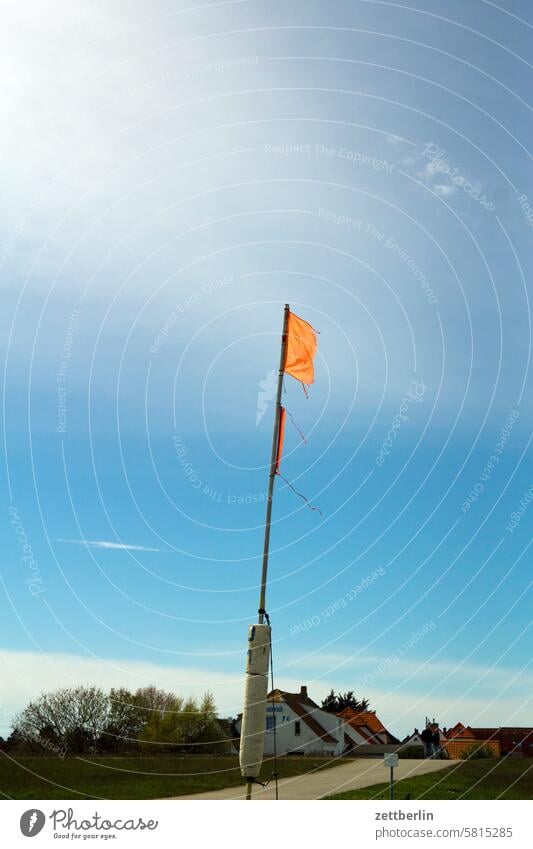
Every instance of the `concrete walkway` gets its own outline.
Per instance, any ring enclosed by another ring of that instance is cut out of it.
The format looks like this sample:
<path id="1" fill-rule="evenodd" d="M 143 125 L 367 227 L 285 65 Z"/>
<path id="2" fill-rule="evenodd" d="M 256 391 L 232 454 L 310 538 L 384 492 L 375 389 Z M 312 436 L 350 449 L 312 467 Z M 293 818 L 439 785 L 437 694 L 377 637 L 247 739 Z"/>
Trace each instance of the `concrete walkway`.
<path id="1" fill-rule="evenodd" d="M 383 766 L 383 759 L 360 758 L 348 760 L 340 766 L 279 780 L 279 799 L 284 800 L 317 800 L 329 795 L 389 781 L 389 770 Z M 399 765 L 395 770 L 395 779 L 400 780 L 409 777 L 439 771 L 455 762 L 450 760 L 428 760 L 400 759 Z M 192 800 L 236 800 L 245 798 L 245 786 L 173 798 Z M 265 789 L 258 785 L 253 786 L 253 800 L 275 800 L 275 788 L 273 782 Z"/>

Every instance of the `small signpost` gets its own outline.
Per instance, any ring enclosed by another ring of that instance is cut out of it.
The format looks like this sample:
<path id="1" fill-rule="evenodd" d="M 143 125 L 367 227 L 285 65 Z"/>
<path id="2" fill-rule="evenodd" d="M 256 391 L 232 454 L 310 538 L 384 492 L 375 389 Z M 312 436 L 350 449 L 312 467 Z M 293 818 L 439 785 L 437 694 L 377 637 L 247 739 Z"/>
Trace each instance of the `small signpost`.
<path id="1" fill-rule="evenodd" d="M 394 768 L 398 766 L 398 762 L 399 758 L 398 754 L 394 753 L 390 753 L 388 754 L 384 754 L 384 766 L 390 768 L 390 800 L 394 799 Z"/>

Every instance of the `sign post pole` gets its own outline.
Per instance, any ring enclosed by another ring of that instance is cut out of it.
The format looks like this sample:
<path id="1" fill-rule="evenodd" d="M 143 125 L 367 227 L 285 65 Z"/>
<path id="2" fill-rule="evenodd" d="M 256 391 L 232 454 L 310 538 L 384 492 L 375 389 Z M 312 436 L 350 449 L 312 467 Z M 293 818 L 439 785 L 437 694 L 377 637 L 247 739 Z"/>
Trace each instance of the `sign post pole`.
<path id="1" fill-rule="evenodd" d="M 390 768 L 390 799 L 393 800 L 394 798 L 394 768 L 398 766 L 399 757 L 397 753 L 391 753 L 389 754 L 384 754 L 384 766 Z"/>

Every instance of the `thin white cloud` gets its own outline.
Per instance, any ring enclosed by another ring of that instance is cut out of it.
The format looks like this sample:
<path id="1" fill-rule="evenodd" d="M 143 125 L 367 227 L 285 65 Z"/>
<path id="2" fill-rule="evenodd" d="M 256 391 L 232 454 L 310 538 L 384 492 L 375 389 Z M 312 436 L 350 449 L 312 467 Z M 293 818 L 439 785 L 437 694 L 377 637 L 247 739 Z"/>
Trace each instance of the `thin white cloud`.
<path id="1" fill-rule="evenodd" d="M 440 160 L 434 159 L 424 165 L 423 174 L 426 178 L 432 178 L 435 174 L 439 172 L 439 164 Z"/>
<path id="2" fill-rule="evenodd" d="M 418 178 L 429 186 L 438 194 L 443 197 L 448 197 L 457 193 L 458 189 L 463 186 L 469 187 L 477 192 L 478 196 L 483 190 L 482 184 L 478 181 L 475 181 L 466 176 L 459 168 L 452 168 L 446 157 L 438 157 L 432 158 L 429 162 L 425 162 L 422 169 L 417 171 Z M 418 156 L 418 163 L 422 157 Z M 404 164 L 408 164 L 405 160 Z"/>
<path id="3" fill-rule="evenodd" d="M 438 184 L 434 186 L 434 190 L 439 194 L 443 196 L 450 196 L 456 192 L 456 187 L 452 185 L 442 184 Z"/>
<path id="4" fill-rule="evenodd" d="M 73 539 L 54 538 L 53 541 L 63 543 L 86 546 L 86 547 L 110 550 L 130 551 L 163 552 L 165 549 L 121 542 L 101 541 L 97 540 Z"/>

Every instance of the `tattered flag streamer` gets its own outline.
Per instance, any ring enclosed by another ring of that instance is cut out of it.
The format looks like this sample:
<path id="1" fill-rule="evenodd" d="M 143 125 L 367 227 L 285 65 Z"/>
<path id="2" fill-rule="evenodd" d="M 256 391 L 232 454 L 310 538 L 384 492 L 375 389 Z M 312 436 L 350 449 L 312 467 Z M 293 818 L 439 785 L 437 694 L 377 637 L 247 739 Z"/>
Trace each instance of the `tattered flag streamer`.
<path id="1" fill-rule="evenodd" d="M 287 333 L 287 348 L 285 360 L 284 371 L 303 383 L 309 385 L 314 382 L 314 371 L 313 360 L 317 347 L 316 332 L 310 324 L 293 313 L 289 311 Z"/>
<path id="2" fill-rule="evenodd" d="M 277 470 L 277 474 L 292 491 L 300 498 L 306 502 L 306 506 L 311 510 L 319 512 L 320 515 L 322 515 L 322 511 L 317 507 L 311 504 L 308 498 L 303 494 L 298 492 L 292 484 L 283 476 Z"/>
<path id="3" fill-rule="evenodd" d="M 285 408 L 281 405 L 280 411 L 277 452 L 275 470 L 276 474 L 279 474 L 279 469 L 281 460 L 283 445 L 285 425 L 285 418 L 286 412 Z"/>

